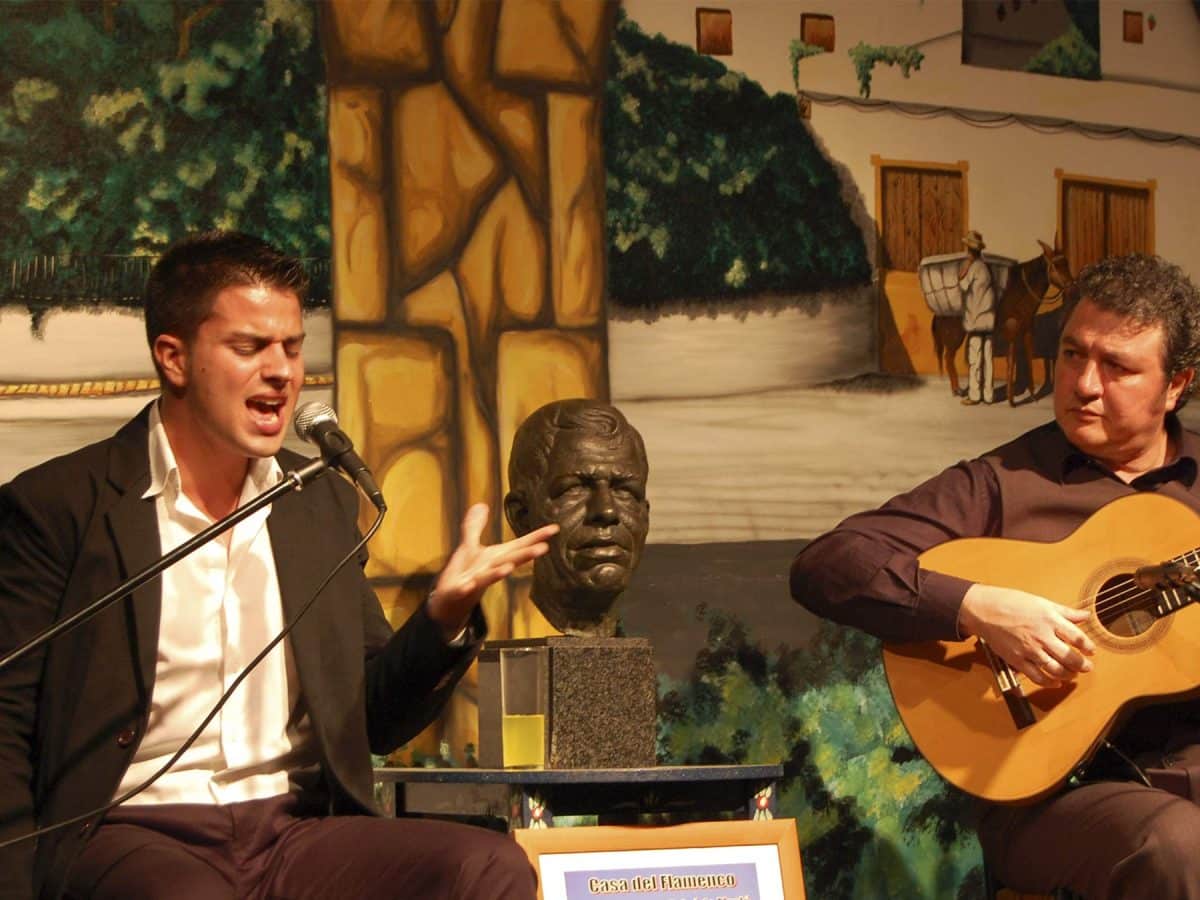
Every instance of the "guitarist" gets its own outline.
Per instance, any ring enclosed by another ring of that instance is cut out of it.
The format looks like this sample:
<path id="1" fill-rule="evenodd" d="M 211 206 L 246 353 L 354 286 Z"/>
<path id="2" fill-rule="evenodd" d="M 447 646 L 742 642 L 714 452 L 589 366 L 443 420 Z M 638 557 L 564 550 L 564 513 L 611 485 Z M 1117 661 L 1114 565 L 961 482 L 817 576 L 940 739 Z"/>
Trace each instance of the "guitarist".
<path id="1" fill-rule="evenodd" d="M 1039 685 L 1052 686 L 1090 671 L 1094 646 L 1079 626 L 1089 614 L 1022 591 L 975 583 L 920 568 L 919 554 L 952 538 L 990 536 L 1042 541 L 1061 541 L 1108 501 L 1140 491 L 1159 492 L 1200 511 L 1200 436 L 1182 428 L 1176 413 L 1195 388 L 1195 371 L 1200 359 L 1200 293 L 1180 269 L 1156 257 L 1133 255 L 1103 260 L 1083 270 L 1075 286 L 1060 339 L 1054 390 L 1054 420 L 976 459 L 963 461 L 876 510 L 852 516 L 804 548 L 791 568 L 791 595 L 811 611 L 893 642 L 982 638 L 1010 666 Z M 1046 892 L 1065 887 L 1088 898 L 1200 898 L 1200 701 L 1167 704 L 1140 710 L 1109 740 L 1115 749 L 1099 755 L 1082 783 L 1030 806 L 986 806 L 978 834 L 990 868 L 1005 885 L 1021 890 Z"/>

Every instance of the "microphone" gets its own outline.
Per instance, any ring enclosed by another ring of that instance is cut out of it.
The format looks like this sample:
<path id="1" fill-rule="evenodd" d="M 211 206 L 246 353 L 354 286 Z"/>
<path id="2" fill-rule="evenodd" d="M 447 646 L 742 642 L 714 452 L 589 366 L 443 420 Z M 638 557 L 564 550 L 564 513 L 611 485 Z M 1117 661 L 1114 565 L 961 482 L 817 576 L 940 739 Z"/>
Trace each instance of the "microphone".
<path id="1" fill-rule="evenodd" d="M 336 413 L 327 405 L 318 401 L 309 401 L 297 409 L 294 421 L 295 432 L 300 439 L 316 445 L 327 462 L 340 468 L 348 474 L 381 512 L 387 510 L 384 497 L 367 466 L 354 450 L 350 438 L 339 428 Z"/>
<path id="2" fill-rule="evenodd" d="M 1197 570 L 1178 562 L 1167 561 L 1161 564 L 1138 567 L 1133 574 L 1133 580 L 1139 588 L 1146 589 L 1176 587 L 1187 587 L 1197 580 Z"/>

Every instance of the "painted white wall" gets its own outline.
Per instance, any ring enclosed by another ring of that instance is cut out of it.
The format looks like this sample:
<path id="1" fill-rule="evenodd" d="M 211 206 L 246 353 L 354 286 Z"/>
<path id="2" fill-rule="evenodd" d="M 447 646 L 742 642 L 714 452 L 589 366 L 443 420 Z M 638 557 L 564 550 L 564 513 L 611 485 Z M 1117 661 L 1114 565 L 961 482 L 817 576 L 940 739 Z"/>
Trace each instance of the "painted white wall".
<path id="1" fill-rule="evenodd" d="M 948 118 L 913 120 L 894 110 L 866 113 L 849 107 L 814 107 L 811 126 L 828 154 L 843 165 L 860 193 L 867 212 L 875 214 L 875 173 L 869 157 L 873 154 L 889 159 L 952 163 L 958 160 L 968 160 L 969 227 L 983 232 L 989 251 L 1023 260 L 1038 254 L 1037 239 L 1052 242 L 1057 224 L 1056 167 L 1072 175 L 1135 181 L 1156 179 L 1155 214 L 1156 252 L 1181 266 L 1200 284 L 1200 256 L 1197 252 L 1197 211 L 1200 207 L 1200 149 L 1176 145 L 1160 146 L 1134 140 L 1100 140 L 1073 133 L 1042 134 L 1019 124 L 995 129 L 979 128 Z M 874 253 L 874 233 L 867 233 L 868 247 Z"/>
<path id="2" fill-rule="evenodd" d="M 950 163 L 968 160 L 969 227 L 983 231 L 990 251 L 1024 260 L 1038 252 L 1037 239 L 1052 241 L 1057 223 L 1055 168 L 1075 175 L 1131 181 L 1155 180 L 1155 249 L 1200 281 L 1200 261 L 1195 236 L 1200 199 L 1200 147 L 1184 144 L 1157 144 L 1130 137 L 1096 139 L 1074 131 L 1043 131 L 1015 123 L 997 127 L 976 127 L 949 116 L 920 117 L 891 105 L 872 109 L 814 104 L 810 127 L 826 154 L 844 168 L 846 194 L 859 200 L 867 217 L 875 214 L 875 172 L 869 158 L 874 154 L 887 159 Z M 793 91 L 787 45 L 799 35 L 802 12 L 826 13 L 835 16 L 837 51 L 807 59 L 800 63 L 801 86 L 816 92 L 857 97 L 857 83 L 846 50 L 862 39 L 870 43 L 907 44 L 925 41 L 926 62 L 907 81 L 892 67 L 875 67 L 872 98 L 1069 118 L 1078 121 L 1139 127 L 1200 137 L 1200 91 L 1112 81 L 1093 82 L 961 65 L 962 0 L 727 0 L 733 15 L 733 55 L 720 60 L 762 84 L 769 93 Z M 1179 74 L 1180 83 L 1200 84 L 1200 23 L 1189 0 L 1168 0 L 1139 7 L 1159 17 L 1151 39 L 1162 51 L 1161 65 Z M 645 30 L 694 47 L 696 3 L 677 0 L 624 0 L 625 12 Z M 1106 54 L 1124 7 L 1112 0 L 1102 0 L 1102 31 Z M 876 239 L 870 222 L 859 221 L 871 252 Z"/>
<path id="3" fill-rule="evenodd" d="M 1190 0 L 1102 0 L 1100 7 L 1102 75 L 1107 81 L 1124 79 L 1200 91 L 1200 18 Z M 1143 44 L 1126 43 L 1123 38 L 1123 18 L 1125 10 L 1143 13 Z M 1151 31 L 1148 22 L 1153 15 L 1157 26 Z"/>
<path id="4" fill-rule="evenodd" d="M 610 390 L 614 401 L 730 396 L 814 386 L 876 369 L 877 354 L 875 339 L 875 290 L 868 286 L 801 298 L 801 305 L 764 312 L 706 315 L 672 314 L 649 321 L 610 318 L 608 325 Z"/>
<path id="5" fill-rule="evenodd" d="M 68 310 L 51 310 L 45 316 L 41 337 L 35 336 L 30 328 L 30 314 L 22 307 L 0 307 L 0 347 L 5 348 L 0 360 L 0 383 L 50 383 L 85 380 L 129 379 L 153 377 L 155 373 L 146 341 L 142 312 L 135 310 L 107 309 L 101 314 Z M 329 310 L 316 310 L 305 313 L 306 338 L 304 352 L 307 373 L 322 373 L 332 371 L 332 319 Z"/>
<path id="6" fill-rule="evenodd" d="M 830 14 L 836 21 L 836 51 L 800 61 L 800 87 L 811 91 L 858 97 L 858 83 L 847 51 L 861 40 L 869 44 L 919 45 L 926 57 L 920 69 L 905 79 L 897 68 L 880 64 L 873 71 L 871 98 L 993 111 L 1018 113 L 1200 136 L 1200 22 L 1189 0 L 1159 0 L 1137 6 L 1156 15 L 1160 24 L 1143 45 L 1121 45 L 1121 1 L 1102 0 L 1102 70 L 1109 80 L 1089 81 L 962 65 L 961 60 L 962 0 L 727 0 L 721 5 L 733 11 L 733 55 L 719 60 L 763 85 L 768 92 L 794 91 L 789 58 L 790 41 L 799 38 L 802 12 Z M 681 0 L 623 0 L 626 13 L 646 31 L 694 47 L 696 2 Z M 1135 78 L 1173 86 L 1114 80 L 1118 77 Z"/>

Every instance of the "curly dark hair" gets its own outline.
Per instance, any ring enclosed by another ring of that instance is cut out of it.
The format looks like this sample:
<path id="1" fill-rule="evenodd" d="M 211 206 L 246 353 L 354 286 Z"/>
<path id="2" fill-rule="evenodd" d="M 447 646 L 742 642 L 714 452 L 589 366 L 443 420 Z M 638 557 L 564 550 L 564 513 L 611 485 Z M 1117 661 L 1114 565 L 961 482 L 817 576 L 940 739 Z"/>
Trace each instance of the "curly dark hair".
<path id="1" fill-rule="evenodd" d="M 309 278 L 301 262 L 255 237 L 243 233 L 224 231 L 209 231 L 188 236 L 171 246 L 157 262 L 151 271 L 145 288 L 144 303 L 146 333 L 151 349 L 158 335 L 171 334 L 190 342 L 203 321 L 209 316 L 215 296 L 227 287 L 259 285 L 294 292 L 302 304 L 309 288 Z"/>
<path id="2" fill-rule="evenodd" d="M 1187 369 L 1200 367 L 1200 290 L 1179 267 L 1157 256 L 1141 254 L 1106 257 L 1084 268 L 1072 286 L 1064 323 L 1080 300 L 1087 299 L 1100 308 L 1128 319 L 1142 326 L 1162 326 L 1165 335 L 1163 364 L 1168 379 Z M 1198 386 L 1194 378 L 1175 407 L 1179 409 Z"/>

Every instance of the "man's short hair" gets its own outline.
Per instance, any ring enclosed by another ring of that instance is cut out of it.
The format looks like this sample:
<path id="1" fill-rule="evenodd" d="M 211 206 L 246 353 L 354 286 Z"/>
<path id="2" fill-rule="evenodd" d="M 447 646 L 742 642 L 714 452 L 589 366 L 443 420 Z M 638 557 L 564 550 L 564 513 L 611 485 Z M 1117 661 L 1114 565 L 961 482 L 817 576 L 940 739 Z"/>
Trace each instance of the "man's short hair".
<path id="1" fill-rule="evenodd" d="M 551 453 L 562 433 L 571 431 L 611 438 L 614 442 L 622 436 L 627 436 L 633 441 L 640 459 L 646 458 L 642 437 L 616 408 L 592 400 L 572 399 L 552 402 L 541 407 L 527 417 L 514 436 L 509 463 L 509 490 L 518 491 L 541 480 L 547 473 Z"/>
<path id="2" fill-rule="evenodd" d="M 189 342 L 203 321 L 210 315 L 215 297 L 227 287 L 259 285 L 274 289 L 294 292 L 302 303 L 305 299 L 310 281 L 301 262 L 255 237 L 238 232 L 210 231 L 186 237 L 169 248 L 153 267 L 145 287 L 144 306 L 147 338 L 152 349 L 158 336 L 169 333 Z"/>
<path id="3" fill-rule="evenodd" d="M 1200 367 L 1200 291 L 1180 268 L 1157 256 L 1132 254 L 1106 258 L 1085 267 L 1072 287 L 1072 307 L 1066 311 L 1067 318 L 1079 300 L 1087 299 L 1100 308 L 1126 318 L 1144 327 L 1161 325 L 1165 336 L 1163 368 L 1169 378 L 1187 369 Z M 1175 408 L 1180 408 L 1196 388 L 1197 383 L 1194 378 Z"/>

